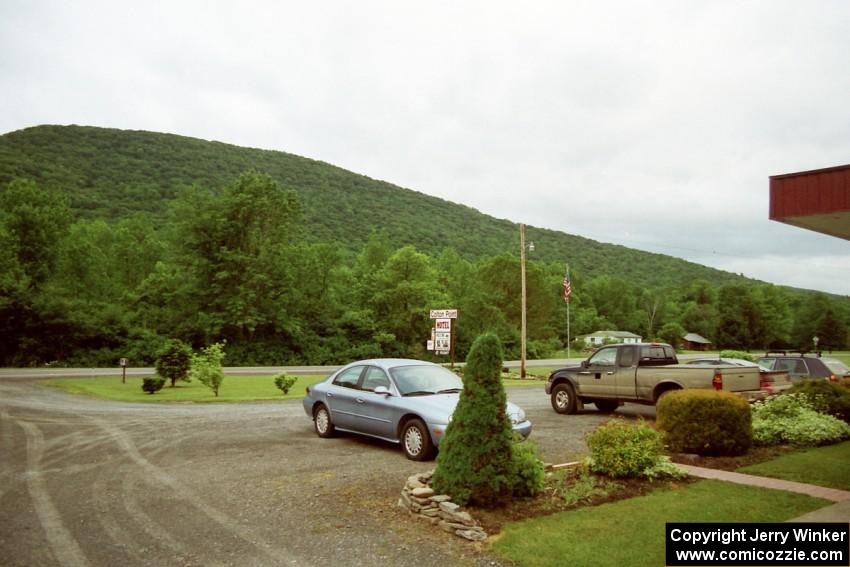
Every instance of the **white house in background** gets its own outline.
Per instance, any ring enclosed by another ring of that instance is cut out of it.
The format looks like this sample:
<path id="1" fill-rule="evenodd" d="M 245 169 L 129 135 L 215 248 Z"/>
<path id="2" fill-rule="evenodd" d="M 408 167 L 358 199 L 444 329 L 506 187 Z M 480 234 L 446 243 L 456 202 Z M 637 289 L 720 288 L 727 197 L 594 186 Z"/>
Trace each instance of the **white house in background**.
<path id="1" fill-rule="evenodd" d="M 638 343 L 642 342 L 642 337 L 634 333 L 621 331 L 597 331 L 597 332 L 587 335 L 581 337 L 588 346 L 596 346 L 601 345 L 607 340 L 620 342 L 628 344 L 633 343 Z"/>

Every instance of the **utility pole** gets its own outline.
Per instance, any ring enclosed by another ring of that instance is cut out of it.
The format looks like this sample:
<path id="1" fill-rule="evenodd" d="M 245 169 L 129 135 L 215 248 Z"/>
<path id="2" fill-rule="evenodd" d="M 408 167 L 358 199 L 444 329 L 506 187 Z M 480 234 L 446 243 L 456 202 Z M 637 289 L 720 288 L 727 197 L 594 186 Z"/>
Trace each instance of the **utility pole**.
<path id="1" fill-rule="evenodd" d="M 520 377 L 524 379 L 526 376 L 526 350 L 527 328 L 526 305 L 526 264 L 525 224 L 520 224 L 521 265 L 521 360 Z"/>

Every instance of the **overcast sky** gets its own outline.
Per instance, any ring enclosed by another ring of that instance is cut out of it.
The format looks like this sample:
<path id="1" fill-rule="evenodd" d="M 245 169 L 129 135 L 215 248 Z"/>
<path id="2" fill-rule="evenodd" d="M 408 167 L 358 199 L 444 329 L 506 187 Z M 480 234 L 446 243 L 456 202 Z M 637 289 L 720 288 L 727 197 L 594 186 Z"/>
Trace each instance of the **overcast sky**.
<path id="1" fill-rule="evenodd" d="M 772 282 L 850 295 L 850 242 L 768 221 L 768 176 L 850 163 L 850 1 L 590 1 L 512 2 L 300 1 L 166 2 L 0 0 L 0 134 L 39 124 L 75 124 L 166 132 L 302 155 L 471 207 L 496 217 L 674 256 Z"/>

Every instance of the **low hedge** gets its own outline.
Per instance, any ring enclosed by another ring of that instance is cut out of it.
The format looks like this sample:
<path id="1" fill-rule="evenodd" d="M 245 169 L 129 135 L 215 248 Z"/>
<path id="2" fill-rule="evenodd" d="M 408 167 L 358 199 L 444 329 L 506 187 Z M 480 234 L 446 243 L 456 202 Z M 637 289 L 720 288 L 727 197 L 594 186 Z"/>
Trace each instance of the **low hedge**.
<path id="1" fill-rule="evenodd" d="M 741 397 L 728 392 L 709 390 L 677 390 L 664 395 L 657 405 L 656 424 L 665 434 L 665 441 L 670 451 L 691 453 L 714 456 L 727 456 L 744 454 L 751 447 L 753 440 L 751 411 L 748 402 Z"/>

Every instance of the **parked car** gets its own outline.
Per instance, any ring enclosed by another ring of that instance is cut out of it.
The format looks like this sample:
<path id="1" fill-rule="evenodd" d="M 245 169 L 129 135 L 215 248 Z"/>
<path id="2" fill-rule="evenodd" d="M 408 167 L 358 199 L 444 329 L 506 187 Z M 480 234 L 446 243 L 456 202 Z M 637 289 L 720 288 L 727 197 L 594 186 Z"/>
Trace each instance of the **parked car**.
<path id="1" fill-rule="evenodd" d="M 837 382 L 843 376 L 835 373 L 827 364 L 826 359 L 820 357 L 819 353 L 811 354 L 797 352 L 773 351 L 756 360 L 759 364 L 773 370 L 787 370 L 793 382 L 808 379 L 825 379 Z"/>
<path id="2" fill-rule="evenodd" d="M 463 387 L 463 382 L 457 375 L 439 365 L 423 361 L 404 359 L 374 359 L 354 362 L 343 367 L 323 381 L 308 387 L 303 402 L 304 410 L 313 420 L 316 433 L 324 438 L 333 436 L 337 430 L 358 433 L 400 444 L 407 458 L 418 461 L 427 460 L 433 457 L 450 421 Z M 506 410 L 513 428 L 525 439 L 531 433 L 532 425 L 521 408 L 508 401 Z"/>
<path id="3" fill-rule="evenodd" d="M 821 359 L 830 370 L 837 381 L 844 379 L 850 379 L 850 367 L 840 360 L 833 358 L 823 358 Z"/>
<path id="4" fill-rule="evenodd" d="M 550 397 L 552 407 L 557 413 L 572 414 L 583 409 L 585 403 L 593 403 L 602 412 L 613 412 L 624 402 L 654 405 L 668 392 L 681 389 L 711 389 L 732 392 L 750 401 L 766 398 L 767 393 L 761 389 L 758 368 L 722 365 L 709 368 L 679 363 L 677 356 L 671 345 L 662 343 L 611 344 L 601 348 L 577 367 L 568 367 L 559 369 L 550 374 L 545 391 Z"/>
<path id="5" fill-rule="evenodd" d="M 759 368 L 761 390 L 769 395 L 781 393 L 793 386 L 788 370 L 772 370 L 755 362 L 743 359 L 722 357 L 710 358 L 690 360 L 685 364 L 705 366 L 727 365 L 732 366 L 755 366 Z"/>

